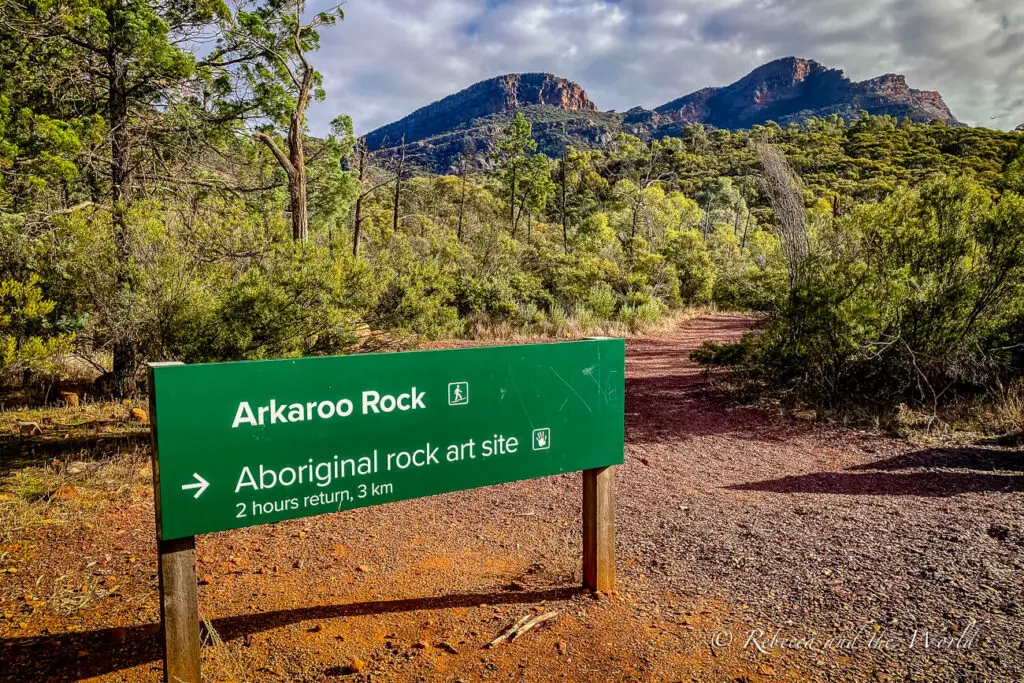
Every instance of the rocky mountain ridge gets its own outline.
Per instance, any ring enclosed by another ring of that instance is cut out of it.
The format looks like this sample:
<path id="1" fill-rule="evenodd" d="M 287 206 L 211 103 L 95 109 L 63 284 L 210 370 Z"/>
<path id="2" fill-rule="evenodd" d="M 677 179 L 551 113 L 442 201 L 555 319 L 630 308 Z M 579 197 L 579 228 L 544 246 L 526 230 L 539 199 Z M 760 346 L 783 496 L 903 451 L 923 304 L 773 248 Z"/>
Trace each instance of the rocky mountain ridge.
<path id="1" fill-rule="evenodd" d="M 470 149 L 480 156 L 491 150 L 498 135 L 517 110 L 523 112 L 531 122 L 539 150 L 550 155 L 558 155 L 567 143 L 580 148 L 600 147 L 623 131 L 645 139 L 678 135 L 687 125 L 698 123 L 714 128 L 741 129 L 773 121 L 781 125 L 836 114 L 849 122 L 864 111 L 922 122 L 941 120 L 951 125 L 960 125 L 938 92 L 912 89 L 901 74 L 888 74 L 860 82 L 849 80 L 841 70 L 829 68 L 813 60 L 788 57 L 760 66 L 733 84 L 716 88 L 705 88 L 650 110 L 638 106 L 624 113 L 599 111 L 579 84 L 545 73 L 510 74 L 485 80 L 419 109 L 400 120 L 377 129 L 366 135 L 367 146 L 386 155 L 403 141 L 420 165 L 439 173 L 454 169 L 459 155 Z"/>
<path id="2" fill-rule="evenodd" d="M 400 120 L 377 129 L 366 136 L 366 142 L 370 150 L 398 145 L 404 137 L 407 144 L 462 127 L 480 118 L 533 105 L 549 106 L 568 111 L 596 112 L 597 108 L 579 85 L 550 74 L 538 73 L 506 74 L 479 82 L 461 91 L 419 109 Z"/>

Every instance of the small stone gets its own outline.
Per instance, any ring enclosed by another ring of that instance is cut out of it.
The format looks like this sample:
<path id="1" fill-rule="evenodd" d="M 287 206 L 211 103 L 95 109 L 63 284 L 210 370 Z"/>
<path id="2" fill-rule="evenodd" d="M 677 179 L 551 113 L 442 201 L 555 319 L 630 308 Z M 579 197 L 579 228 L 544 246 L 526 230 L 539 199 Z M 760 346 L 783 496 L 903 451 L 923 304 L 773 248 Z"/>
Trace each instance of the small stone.
<path id="1" fill-rule="evenodd" d="M 304 567 L 304 563 L 300 560 L 296 560 L 293 564 L 293 568 L 298 569 L 303 569 Z"/>
<path id="2" fill-rule="evenodd" d="M 555 646 L 558 654 L 562 655 L 566 654 L 567 650 L 567 644 L 563 641 L 558 641 Z"/>
<path id="3" fill-rule="evenodd" d="M 452 654 L 459 654 L 459 650 L 455 646 L 450 643 L 446 641 L 441 641 L 435 646 L 446 651 Z"/>
<path id="4" fill-rule="evenodd" d="M 757 673 L 764 676 L 773 677 L 777 675 L 776 671 L 773 667 L 763 664 L 758 668 Z"/>
<path id="5" fill-rule="evenodd" d="M 348 665 L 348 670 L 353 673 L 358 673 L 364 670 L 367 665 L 367 661 L 363 660 L 356 656 L 352 656 Z"/>
<path id="6" fill-rule="evenodd" d="M 310 628 L 308 632 L 314 633 L 318 633 L 323 631 L 323 625 L 319 624 L 317 624 Z"/>
<path id="7" fill-rule="evenodd" d="M 369 568 L 365 565 L 361 565 L 357 567 L 357 571 L 359 572 L 363 572 L 364 573 L 369 572 Z"/>
<path id="8" fill-rule="evenodd" d="M 417 649 L 425 649 L 430 646 L 429 645 L 426 641 L 418 641 L 412 645 L 412 648 Z"/>

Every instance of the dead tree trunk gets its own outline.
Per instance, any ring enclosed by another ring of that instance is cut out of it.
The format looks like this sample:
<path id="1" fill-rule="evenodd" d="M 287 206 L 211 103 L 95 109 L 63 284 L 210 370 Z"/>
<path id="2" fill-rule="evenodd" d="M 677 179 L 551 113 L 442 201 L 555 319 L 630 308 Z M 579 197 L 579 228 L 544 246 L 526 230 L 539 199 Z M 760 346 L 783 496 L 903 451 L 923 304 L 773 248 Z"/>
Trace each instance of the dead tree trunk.
<path id="1" fill-rule="evenodd" d="M 515 238 L 516 228 L 516 209 L 515 205 L 516 195 L 517 167 L 513 164 L 511 171 L 510 204 L 510 214 L 511 232 L 513 239 Z"/>
<path id="2" fill-rule="evenodd" d="M 401 145 L 400 152 L 396 174 L 394 199 L 393 222 L 393 232 L 397 233 L 399 221 L 399 212 L 402 180 L 406 155 L 406 148 L 404 135 L 403 134 Z"/>
<path id="3" fill-rule="evenodd" d="M 568 253 L 567 221 L 566 206 L 567 202 L 566 157 L 564 146 L 561 155 L 560 181 L 561 185 L 561 191 L 560 214 L 563 237 L 563 245 L 564 253 Z"/>
<path id="4" fill-rule="evenodd" d="M 466 159 L 464 153 L 460 166 L 461 187 L 459 208 L 457 230 L 457 241 L 461 244 L 463 240 L 463 232 L 466 190 Z"/>
<path id="5" fill-rule="evenodd" d="M 362 191 L 366 178 L 366 160 L 368 152 L 364 136 L 357 141 L 358 177 L 360 192 L 356 199 L 354 212 L 352 253 L 355 258 L 359 257 L 362 222 L 362 204 L 367 192 Z"/>

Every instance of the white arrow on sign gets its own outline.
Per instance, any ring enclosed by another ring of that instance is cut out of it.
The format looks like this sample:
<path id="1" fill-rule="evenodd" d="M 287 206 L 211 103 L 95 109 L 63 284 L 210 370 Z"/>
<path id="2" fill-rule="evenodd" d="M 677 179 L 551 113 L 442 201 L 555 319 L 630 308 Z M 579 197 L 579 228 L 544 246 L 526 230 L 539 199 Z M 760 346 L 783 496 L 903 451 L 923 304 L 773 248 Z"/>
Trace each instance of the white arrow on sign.
<path id="1" fill-rule="evenodd" d="M 193 477 L 196 479 L 196 483 L 190 483 L 181 486 L 182 490 L 188 490 L 197 489 L 193 497 L 197 500 L 202 493 L 206 490 L 210 483 L 207 481 L 197 473 L 193 473 Z"/>

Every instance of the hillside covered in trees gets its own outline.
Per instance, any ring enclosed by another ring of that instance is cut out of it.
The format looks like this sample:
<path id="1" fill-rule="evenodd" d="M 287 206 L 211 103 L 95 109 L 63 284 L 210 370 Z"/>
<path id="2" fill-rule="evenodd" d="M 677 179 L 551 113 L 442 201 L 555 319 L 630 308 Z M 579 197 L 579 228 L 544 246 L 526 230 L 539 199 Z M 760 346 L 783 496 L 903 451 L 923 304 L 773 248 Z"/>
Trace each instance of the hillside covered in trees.
<path id="1" fill-rule="evenodd" d="M 735 131 L 773 122 L 782 125 L 835 116 L 848 123 L 865 113 L 921 123 L 940 121 L 953 126 L 960 125 L 939 93 L 912 89 L 901 74 L 888 74 L 861 82 L 850 81 L 841 70 L 828 68 L 813 60 L 789 57 L 764 64 L 729 86 L 704 88 L 652 109 L 634 107 L 625 112 L 601 111 L 579 84 L 547 73 L 512 74 L 486 79 L 366 134 L 367 148 L 394 156 L 400 147 L 414 153 L 420 166 L 438 174 L 458 169 L 460 155 L 467 153 L 486 165 L 485 155 L 493 152 L 496 138 L 516 113 L 522 113 L 531 124 L 539 152 L 559 157 L 568 145 L 580 149 L 603 149 L 622 132 L 646 141 L 680 136 L 687 125 L 696 124 Z"/>
<path id="2" fill-rule="evenodd" d="M 221 4 L 196 2 L 167 5 L 3 3 L 0 21 L 0 371 L 7 386 L 34 386 L 61 373 L 57 361 L 72 354 L 95 367 L 107 393 L 131 394 L 143 360 L 205 361 L 337 353 L 398 346 L 415 339 L 467 335 L 498 327 L 561 335 L 613 325 L 634 330 L 655 323 L 674 308 L 706 304 L 762 313 L 766 329 L 739 346 L 704 349 L 704 361 L 730 365 L 746 378 L 778 388 L 795 400 L 831 406 L 857 399 L 889 411 L 902 402 L 933 407 L 961 397 L 1007 390 L 1024 368 L 1024 136 L 1012 133 L 864 114 L 848 123 L 839 115 L 732 131 L 691 124 L 657 140 L 620 133 L 593 150 L 569 147 L 553 159 L 538 152 L 530 122 L 520 111 L 503 119 L 481 170 L 468 149 L 448 176 L 424 173 L 413 148 L 375 155 L 340 114 L 327 138 L 309 136 L 304 112 L 323 92 L 315 64 L 319 35 L 342 17 L 339 9 L 304 18 L 302 5 L 269 2 L 233 15 Z M 182 46 L 206 44 L 201 54 Z"/>

